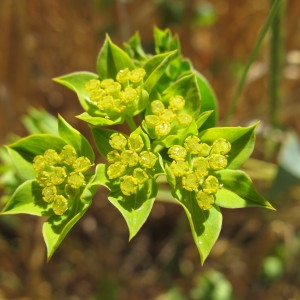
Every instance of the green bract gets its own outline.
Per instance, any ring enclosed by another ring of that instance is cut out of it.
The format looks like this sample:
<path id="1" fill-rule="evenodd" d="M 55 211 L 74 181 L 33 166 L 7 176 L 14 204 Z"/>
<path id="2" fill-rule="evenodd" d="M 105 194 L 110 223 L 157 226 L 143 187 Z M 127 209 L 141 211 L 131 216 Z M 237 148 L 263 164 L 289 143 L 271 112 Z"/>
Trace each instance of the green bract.
<path id="1" fill-rule="evenodd" d="M 170 200 L 177 202 L 183 207 L 189 221 L 193 237 L 203 264 L 219 235 L 222 224 L 222 216 L 220 207 L 237 208 L 251 206 L 272 207 L 255 189 L 249 177 L 243 172 L 236 169 L 248 159 L 254 147 L 256 124 L 248 127 L 215 127 L 217 119 L 217 102 L 212 89 L 202 75 L 194 69 L 191 63 L 181 56 L 179 37 L 173 37 L 169 30 L 164 31 L 154 28 L 155 55 L 146 54 L 141 45 L 139 35 L 135 34 L 122 49 L 113 43 L 107 36 L 97 58 L 96 65 L 97 73 L 80 71 L 53 79 L 75 92 L 84 112 L 77 117 L 88 124 L 99 154 L 107 163 L 96 164 L 93 150 L 88 141 L 59 115 L 58 122 L 58 134 L 36 133 L 5 147 L 15 165 L 18 178 L 23 178 L 23 183 L 18 187 L 4 207 L 1 214 L 25 213 L 48 217 L 43 226 L 43 234 L 50 258 L 71 228 L 84 214 L 90 206 L 98 186 L 104 186 L 109 190 L 108 199 L 120 212 L 128 225 L 130 239 L 134 237 L 148 218 L 155 200 L 159 200 L 157 179 L 166 181 L 170 186 Z M 106 128 L 118 124 L 118 127 Z"/>

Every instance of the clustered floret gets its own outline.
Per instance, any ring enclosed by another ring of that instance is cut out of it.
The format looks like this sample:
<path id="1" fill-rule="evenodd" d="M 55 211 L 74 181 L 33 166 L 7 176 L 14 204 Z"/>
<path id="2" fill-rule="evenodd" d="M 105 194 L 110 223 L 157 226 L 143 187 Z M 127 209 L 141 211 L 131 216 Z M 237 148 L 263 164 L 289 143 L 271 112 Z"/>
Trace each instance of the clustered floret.
<path id="1" fill-rule="evenodd" d="M 144 144 L 142 137 L 134 132 L 127 139 L 122 133 L 115 133 L 110 136 L 109 142 L 112 149 L 107 155 L 107 160 L 109 164 L 107 171 L 107 175 L 109 179 L 120 179 L 120 188 L 123 195 L 128 196 L 137 193 L 139 185 L 143 184 L 151 177 L 151 173 L 158 159 L 157 155 L 149 150 L 143 150 Z"/>
<path id="2" fill-rule="evenodd" d="M 164 138 L 170 133 L 172 129 L 178 125 L 182 127 L 186 127 L 190 125 L 193 121 L 193 117 L 189 114 L 183 112 L 185 104 L 185 100 L 181 95 L 171 96 L 168 102 L 168 107 L 166 108 L 164 103 L 160 100 L 156 100 L 151 103 L 151 110 L 152 114 L 150 114 L 145 117 L 145 121 L 148 127 L 154 129 L 154 134 L 159 138 Z"/>
<path id="3" fill-rule="evenodd" d="M 215 202 L 215 195 L 220 187 L 219 179 L 214 175 L 214 171 L 217 171 L 225 169 L 227 165 L 227 154 L 231 148 L 231 144 L 223 138 L 218 138 L 210 145 L 201 141 L 197 136 L 191 135 L 186 138 L 183 146 L 179 145 L 174 145 L 169 148 L 168 153 L 173 160 L 170 165 L 170 169 L 181 185 L 183 189 L 196 193 L 197 202 L 200 208 L 204 210 L 209 210 Z"/>
<path id="4" fill-rule="evenodd" d="M 92 165 L 90 161 L 87 157 L 83 156 L 78 157 L 77 153 L 73 146 L 69 145 L 65 145 L 62 149 L 60 153 L 52 149 L 46 150 L 43 155 L 38 155 L 34 157 L 33 164 L 33 168 L 37 173 L 36 179 L 38 183 L 42 188 L 42 194 L 44 202 L 52 203 L 53 212 L 57 215 L 62 215 L 68 208 L 69 204 L 68 200 L 76 194 L 76 191 L 85 185 L 85 179 L 84 174 Z"/>
<path id="5" fill-rule="evenodd" d="M 112 79 L 106 79 L 102 80 L 94 79 L 91 80 L 86 83 L 85 88 L 89 93 L 90 99 L 92 103 L 98 107 L 99 111 L 109 117 L 116 114 L 125 113 L 132 110 L 133 108 L 137 107 L 142 94 L 142 85 L 143 79 L 146 74 L 145 70 L 141 68 L 130 70 L 128 68 L 119 71 L 116 76 L 116 80 Z"/>

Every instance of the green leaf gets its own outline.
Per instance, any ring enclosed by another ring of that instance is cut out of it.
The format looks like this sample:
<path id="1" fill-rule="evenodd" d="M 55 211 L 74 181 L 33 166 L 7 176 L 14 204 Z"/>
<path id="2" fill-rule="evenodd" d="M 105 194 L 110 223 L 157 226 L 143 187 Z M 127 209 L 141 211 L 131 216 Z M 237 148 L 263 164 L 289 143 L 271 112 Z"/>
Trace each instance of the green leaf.
<path id="1" fill-rule="evenodd" d="M 76 93 L 78 97 L 80 103 L 82 107 L 85 111 L 93 111 L 95 110 L 94 106 L 91 105 L 90 100 L 89 93 L 85 88 L 86 83 L 90 80 L 94 79 L 98 79 L 98 75 L 94 73 L 90 72 L 82 71 L 80 72 L 76 72 L 55 78 L 53 80 L 58 83 L 68 88 Z"/>
<path id="2" fill-rule="evenodd" d="M 216 204 L 222 207 L 229 208 L 239 208 L 252 206 L 263 207 L 271 209 L 274 209 L 270 203 L 262 196 L 258 193 L 253 184 L 249 176 L 244 172 L 240 170 L 230 170 L 226 169 L 221 171 L 216 172 L 216 176 L 218 176 L 219 181 L 222 185 L 222 188 L 217 191 L 216 198 Z"/>
<path id="3" fill-rule="evenodd" d="M 27 180 L 22 184 L 18 187 L 4 207 L 0 214 L 2 215 L 7 214 L 18 214 L 23 213 L 40 216 L 48 216 L 53 214 L 52 208 L 47 202 L 43 201 L 42 196 L 41 189 L 35 180 Z"/>
<path id="4" fill-rule="evenodd" d="M 190 224 L 191 229 L 194 241 L 198 250 L 200 258 L 202 265 L 208 256 L 220 233 L 222 225 L 222 215 L 219 208 L 215 206 L 210 209 L 205 211 L 200 209 L 195 198 L 195 193 L 193 193 L 183 190 L 181 197 L 176 197 L 179 202 L 183 207 L 185 211 Z"/>
<path id="5" fill-rule="evenodd" d="M 208 82 L 203 75 L 198 72 L 196 72 L 196 80 L 199 87 L 200 92 L 201 96 L 201 112 L 212 111 L 213 111 L 208 120 L 205 124 L 205 128 L 202 129 L 204 129 L 212 127 L 214 127 L 216 124 L 218 116 L 218 109 L 216 96 L 213 90 Z"/>
<path id="6" fill-rule="evenodd" d="M 65 237 L 74 225 L 81 219 L 88 209 L 91 203 L 83 203 L 79 200 L 77 207 L 75 207 L 67 214 L 60 216 L 55 215 L 50 217 L 43 225 L 43 235 L 47 248 L 47 256 L 48 260 L 50 259 Z"/>
<path id="7" fill-rule="evenodd" d="M 178 36 L 173 37 L 171 32 L 170 29 L 160 30 L 159 28 L 155 27 L 153 31 L 154 35 L 154 39 L 155 51 L 157 54 L 167 52 L 167 51 L 178 50 L 179 53 L 181 51 L 180 42 Z"/>
<path id="8" fill-rule="evenodd" d="M 86 112 L 83 113 L 77 116 L 76 117 L 81 120 L 92 125 L 97 126 L 109 126 L 113 125 L 122 124 L 124 121 L 124 116 L 120 116 L 119 118 L 112 120 L 108 118 L 97 116 L 93 116 Z"/>
<path id="9" fill-rule="evenodd" d="M 177 53 L 177 51 L 172 51 L 165 53 L 156 55 L 149 58 L 143 66 L 146 72 L 146 76 L 144 84 L 144 89 L 145 89 L 150 93 L 155 87 L 161 77 L 167 68 L 170 62 L 176 57 Z"/>
<path id="10" fill-rule="evenodd" d="M 141 62 L 140 63 L 144 61 L 148 58 L 141 44 L 141 40 L 138 32 L 136 32 L 129 40 L 127 43 L 124 43 L 124 49 L 129 56 L 137 62 Z"/>
<path id="11" fill-rule="evenodd" d="M 119 189 L 112 191 L 111 192 L 108 197 L 109 201 L 118 209 L 124 218 L 127 224 L 129 231 L 129 240 L 131 240 L 138 232 L 147 219 L 152 209 L 155 198 L 157 194 L 157 186 L 155 180 L 148 180 L 139 188 L 137 193 L 130 196 L 126 196 L 122 195 Z"/>
<path id="12" fill-rule="evenodd" d="M 111 145 L 109 143 L 110 136 L 114 133 L 117 133 L 117 131 L 108 129 L 96 128 L 97 127 L 92 127 L 90 128 L 93 135 L 93 136 L 97 149 L 101 155 L 102 155 L 105 159 L 107 155 L 112 149 Z"/>
<path id="13" fill-rule="evenodd" d="M 101 164 L 98 164 L 95 169 L 95 172 L 88 181 L 85 187 L 80 196 L 80 200 L 84 203 L 90 203 L 92 200 L 103 180 L 103 176 L 105 176 L 104 172 L 105 172 Z"/>
<path id="14" fill-rule="evenodd" d="M 191 115 L 196 119 L 197 119 L 200 112 L 201 104 L 201 96 L 195 74 L 189 71 L 189 74 L 179 79 L 174 83 L 169 86 L 163 93 L 163 97 L 162 98 L 163 102 L 168 102 L 169 98 L 173 96 L 180 95 L 185 99 L 185 107 L 181 112 L 187 113 Z"/>
<path id="15" fill-rule="evenodd" d="M 63 139 L 54 135 L 46 134 L 35 134 L 21 139 L 16 142 L 12 144 L 7 146 L 8 151 L 17 170 L 20 175 L 26 179 L 31 179 L 35 177 L 36 173 L 33 169 L 32 164 L 33 160 L 36 155 L 41 155 L 48 149 L 53 149 L 59 151 L 66 143 Z"/>
<path id="16" fill-rule="evenodd" d="M 108 35 L 107 35 L 104 43 L 98 55 L 97 62 L 97 71 L 100 77 L 100 79 L 104 79 L 109 78 L 115 79 L 117 73 L 121 70 L 126 69 L 124 68 L 134 69 L 135 66 L 132 60 L 126 52 L 114 44 L 110 39 Z"/>
<path id="17" fill-rule="evenodd" d="M 171 186 L 172 190 L 172 194 L 175 199 L 182 205 L 185 211 L 189 221 L 193 238 L 199 253 L 202 265 L 208 256 L 220 233 L 222 225 L 222 215 L 219 208 L 215 205 L 209 210 L 204 210 L 200 209 L 196 199 L 196 192 L 190 192 L 182 188 L 176 187 L 176 179 L 172 172 L 167 164 L 165 167 L 166 172 L 167 180 Z"/>
<path id="18" fill-rule="evenodd" d="M 69 124 L 59 115 L 58 120 L 58 124 L 59 134 L 66 142 L 74 147 L 79 155 L 88 157 L 91 162 L 93 163 L 95 159 L 94 153 L 92 148 L 88 141 L 87 140 L 80 132 L 75 129 Z"/>
<path id="19" fill-rule="evenodd" d="M 212 145 L 213 141 L 219 138 L 224 138 L 231 143 L 231 149 L 229 153 L 227 158 L 228 162 L 227 168 L 234 169 L 238 167 L 246 161 L 252 152 L 254 147 L 255 139 L 255 129 L 257 124 L 247 127 L 220 127 L 210 128 L 199 133 L 199 138 L 204 142 Z"/>

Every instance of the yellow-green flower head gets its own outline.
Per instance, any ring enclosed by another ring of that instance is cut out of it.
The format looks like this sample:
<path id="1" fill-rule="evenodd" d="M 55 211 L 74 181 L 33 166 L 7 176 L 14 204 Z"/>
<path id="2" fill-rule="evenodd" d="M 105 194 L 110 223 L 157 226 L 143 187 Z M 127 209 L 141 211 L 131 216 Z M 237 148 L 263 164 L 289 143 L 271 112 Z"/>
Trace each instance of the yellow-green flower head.
<path id="1" fill-rule="evenodd" d="M 41 171 L 37 173 L 36 179 L 39 185 L 42 187 L 49 185 L 51 185 L 51 183 L 49 179 L 50 175 L 51 174 L 45 171 Z"/>
<path id="2" fill-rule="evenodd" d="M 209 175 L 205 180 L 203 186 L 203 191 L 209 194 L 215 194 L 218 190 L 220 185 L 218 180 L 215 176 Z"/>
<path id="3" fill-rule="evenodd" d="M 200 183 L 198 178 L 196 174 L 193 172 L 187 172 L 182 178 L 182 184 L 183 188 L 189 191 L 193 191 L 197 189 Z"/>
<path id="4" fill-rule="evenodd" d="M 193 135 L 192 136 L 188 136 L 185 140 L 184 145 L 185 149 L 191 154 L 199 154 L 200 150 L 200 140 L 197 136 Z"/>
<path id="5" fill-rule="evenodd" d="M 136 166 L 139 162 L 139 156 L 135 151 L 129 150 L 123 150 L 121 154 L 121 160 L 124 165 L 128 165 L 130 167 Z"/>
<path id="6" fill-rule="evenodd" d="M 33 169 L 37 172 L 36 181 L 42 188 L 42 196 L 44 201 L 52 204 L 53 212 L 58 215 L 63 214 L 68 208 L 68 199 L 74 196 L 85 183 L 85 178 L 82 172 L 86 172 L 92 165 L 89 159 L 84 156 L 78 157 L 74 147 L 70 145 L 65 145 L 58 154 L 55 150 L 51 149 L 46 150 L 43 155 L 37 155 L 33 160 Z"/>
<path id="7" fill-rule="evenodd" d="M 130 81 L 134 83 L 137 83 L 143 80 L 144 76 L 146 75 L 146 71 L 142 68 L 136 68 L 138 69 L 134 69 L 130 72 L 129 79 Z"/>
<path id="8" fill-rule="evenodd" d="M 180 110 L 182 110 L 183 109 L 185 104 L 185 100 L 182 96 L 178 95 L 176 96 L 174 96 L 169 99 L 169 108 L 175 111 Z"/>
<path id="9" fill-rule="evenodd" d="M 139 155 L 139 162 L 142 167 L 151 169 L 152 168 L 153 168 L 157 160 L 158 159 L 156 155 L 150 151 L 142 151 Z"/>
<path id="10" fill-rule="evenodd" d="M 202 178 L 208 175 L 209 171 L 208 172 L 209 167 L 208 160 L 206 158 L 202 157 L 196 157 L 193 161 L 193 168 L 196 174 L 199 178 Z"/>
<path id="11" fill-rule="evenodd" d="M 52 174 L 50 176 L 50 180 L 51 184 L 55 185 L 59 185 L 63 183 L 67 177 L 65 168 L 63 167 L 54 167 L 53 170 Z"/>
<path id="12" fill-rule="evenodd" d="M 62 195 L 58 195 L 54 198 L 52 207 L 55 214 L 57 215 L 61 215 L 65 213 L 68 208 L 68 202 L 66 198 Z"/>
<path id="13" fill-rule="evenodd" d="M 87 157 L 83 156 L 82 156 L 78 158 L 73 162 L 72 166 L 76 172 L 84 172 L 88 170 L 91 166 L 92 165 L 90 161 Z"/>
<path id="14" fill-rule="evenodd" d="M 119 150 L 123 150 L 126 146 L 127 144 L 127 140 L 125 136 L 120 133 L 113 133 L 110 137 L 109 143 L 113 149 Z"/>
<path id="15" fill-rule="evenodd" d="M 80 172 L 71 172 L 69 176 L 68 177 L 68 183 L 72 188 L 77 189 L 81 187 L 85 182 L 85 178 L 83 174 Z"/>
<path id="16" fill-rule="evenodd" d="M 152 113 L 156 115 L 160 115 L 165 109 L 165 107 L 162 101 L 158 100 L 154 100 L 156 101 L 151 102 L 151 109 Z"/>
<path id="17" fill-rule="evenodd" d="M 124 91 L 121 92 L 120 97 L 121 102 L 125 105 L 127 104 L 127 105 L 137 100 L 139 96 L 139 95 L 136 89 L 131 86 L 127 86 L 124 90 Z"/>
<path id="18" fill-rule="evenodd" d="M 174 112 L 172 110 L 168 109 L 164 109 L 160 116 L 160 117 L 163 122 L 170 123 L 174 120 L 176 116 Z"/>
<path id="19" fill-rule="evenodd" d="M 212 154 L 209 158 L 209 165 L 212 170 L 221 170 L 226 168 L 227 164 L 227 159 L 224 155 L 218 154 Z"/>
<path id="20" fill-rule="evenodd" d="M 117 73 L 116 80 L 121 83 L 127 83 L 130 79 L 130 72 L 128 68 L 124 68 L 126 69 L 121 70 Z"/>
<path id="21" fill-rule="evenodd" d="M 129 137 L 128 140 L 128 148 L 133 151 L 138 152 L 140 152 L 144 146 L 144 143 L 140 135 L 132 133 Z"/>
<path id="22" fill-rule="evenodd" d="M 51 165 L 53 165 L 57 163 L 58 161 L 59 163 L 60 158 L 58 154 L 55 150 L 51 149 L 49 149 L 45 151 L 44 156 L 44 157 L 46 164 Z"/>
<path id="23" fill-rule="evenodd" d="M 93 79 L 89 81 L 85 84 L 85 89 L 90 92 L 91 92 L 100 88 L 100 82 L 101 84 L 100 80 L 94 79 Z"/>
<path id="24" fill-rule="evenodd" d="M 105 111 L 109 110 L 113 108 L 115 104 L 114 97 L 110 95 L 104 95 L 100 97 L 100 98 L 97 102 L 97 107 L 98 107 L 100 111 Z"/>
<path id="25" fill-rule="evenodd" d="M 161 123 L 155 126 L 155 133 L 158 137 L 162 137 L 168 135 L 170 132 L 172 128 L 170 124 L 165 122 L 163 123 Z"/>
<path id="26" fill-rule="evenodd" d="M 49 203 L 53 202 L 54 199 L 57 194 L 57 190 L 56 186 L 52 185 L 48 186 L 47 186 L 42 190 L 43 200 Z"/>
<path id="27" fill-rule="evenodd" d="M 109 152 L 108 151 L 107 158 L 106 156 L 108 162 L 110 163 L 114 163 L 121 160 L 121 156 L 118 150 L 113 150 Z"/>
<path id="28" fill-rule="evenodd" d="M 120 184 L 120 188 L 123 194 L 127 196 L 129 196 L 136 193 L 137 192 L 138 184 L 137 179 L 130 175 L 127 175 L 123 177 L 122 180 Z"/>
<path id="29" fill-rule="evenodd" d="M 187 161 L 179 160 L 180 161 L 173 160 L 170 166 L 170 167 L 173 174 L 177 177 L 181 177 L 185 175 L 189 169 L 189 165 Z"/>
<path id="30" fill-rule="evenodd" d="M 44 170 L 46 166 L 46 162 L 43 155 L 38 155 L 34 157 L 33 164 L 33 168 L 36 172 L 40 172 Z"/>
<path id="31" fill-rule="evenodd" d="M 160 116 L 154 115 L 148 115 L 146 116 L 145 117 L 145 121 L 147 125 L 151 127 L 155 127 L 159 125 L 161 121 L 159 117 Z"/>
<path id="32" fill-rule="evenodd" d="M 177 117 L 178 123 L 182 126 L 186 127 L 190 125 L 192 122 L 193 121 L 193 117 L 191 115 L 184 113 L 180 113 L 182 114 L 178 114 Z"/>
<path id="33" fill-rule="evenodd" d="M 112 95 L 119 95 L 117 94 L 121 91 L 121 87 L 122 88 L 120 83 L 116 82 L 112 81 L 114 82 L 110 82 L 106 87 L 105 90 L 107 94 Z"/>
<path id="34" fill-rule="evenodd" d="M 114 80 L 112 79 L 104 79 L 100 84 L 101 88 L 106 89 L 110 87 L 110 86 L 114 84 Z"/>
<path id="35" fill-rule="evenodd" d="M 77 154 L 74 148 L 70 145 L 65 145 L 67 146 L 64 146 L 60 154 L 60 160 L 67 164 L 68 165 L 72 165 L 76 159 L 77 158 Z"/>
<path id="36" fill-rule="evenodd" d="M 124 163 L 120 161 L 121 162 L 116 162 L 108 166 L 107 170 L 107 174 L 109 178 L 110 179 L 114 179 L 119 177 L 123 175 L 126 169 L 126 165 L 124 165 Z"/>
<path id="37" fill-rule="evenodd" d="M 138 184 L 142 184 L 146 182 L 149 178 L 149 175 L 141 168 L 135 168 L 133 172 L 133 176 L 137 181 Z"/>
<path id="38" fill-rule="evenodd" d="M 183 147 L 179 145 L 173 145 L 175 146 L 171 146 L 168 151 L 168 155 L 173 159 L 177 161 L 182 160 L 184 160 L 187 154 L 187 150 Z"/>
<path id="39" fill-rule="evenodd" d="M 212 149 L 214 153 L 224 155 L 228 153 L 231 149 L 231 144 L 223 138 L 219 138 L 213 142 Z"/>
<path id="40" fill-rule="evenodd" d="M 196 198 L 197 202 L 199 206 L 202 210 L 207 210 L 211 209 L 213 204 L 214 204 L 215 199 L 213 194 L 210 194 L 201 190 L 197 193 Z"/>

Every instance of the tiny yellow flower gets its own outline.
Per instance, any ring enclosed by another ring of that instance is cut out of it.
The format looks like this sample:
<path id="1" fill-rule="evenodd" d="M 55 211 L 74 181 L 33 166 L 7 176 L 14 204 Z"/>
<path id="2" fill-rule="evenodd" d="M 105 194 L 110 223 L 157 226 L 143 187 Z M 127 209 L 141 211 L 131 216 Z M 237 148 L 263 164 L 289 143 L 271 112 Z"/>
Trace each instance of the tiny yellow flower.
<path id="1" fill-rule="evenodd" d="M 183 147 L 179 145 L 173 145 L 175 146 L 171 146 L 168 151 L 168 155 L 173 159 L 178 161 L 179 160 L 184 160 L 187 154 L 187 150 Z"/>
<path id="2" fill-rule="evenodd" d="M 131 196 L 129 195 L 134 194 L 137 192 L 138 184 L 137 179 L 130 175 L 125 175 L 127 176 L 124 176 L 120 184 L 120 188 L 123 194 L 127 196 Z"/>
<path id="3" fill-rule="evenodd" d="M 213 204 L 215 200 L 214 199 L 214 195 L 212 194 L 207 193 L 201 190 L 201 191 L 198 192 L 196 196 L 196 199 L 199 206 L 202 210 L 207 210 L 211 209 Z"/>

